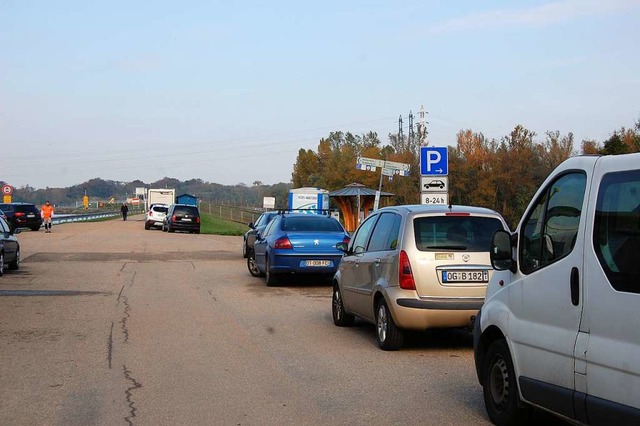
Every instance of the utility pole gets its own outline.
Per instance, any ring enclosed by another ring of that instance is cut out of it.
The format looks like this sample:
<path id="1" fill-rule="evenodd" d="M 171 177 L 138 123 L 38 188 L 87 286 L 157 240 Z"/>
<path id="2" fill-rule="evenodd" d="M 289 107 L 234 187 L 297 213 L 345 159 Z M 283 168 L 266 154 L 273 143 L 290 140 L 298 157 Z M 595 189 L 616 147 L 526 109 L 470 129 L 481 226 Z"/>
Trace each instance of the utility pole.
<path id="1" fill-rule="evenodd" d="M 398 124 L 399 123 L 398 135 L 398 139 L 401 143 L 402 142 L 404 138 L 403 131 L 403 122 L 402 115 L 400 115 Z"/>
<path id="2" fill-rule="evenodd" d="M 411 110 L 410 109 L 409 117 L 408 138 L 409 146 L 412 146 L 412 144 L 415 138 L 414 127 L 414 117 Z"/>
<path id="3" fill-rule="evenodd" d="M 424 146 L 428 145 L 427 138 L 428 133 L 427 128 L 426 114 L 429 113 L 424 110 L 424 106 L 421 106 L 419 114 L 420 121 L 417 126 L 418 126 L 418 135 L 419 141 L 421 146 Z"/>

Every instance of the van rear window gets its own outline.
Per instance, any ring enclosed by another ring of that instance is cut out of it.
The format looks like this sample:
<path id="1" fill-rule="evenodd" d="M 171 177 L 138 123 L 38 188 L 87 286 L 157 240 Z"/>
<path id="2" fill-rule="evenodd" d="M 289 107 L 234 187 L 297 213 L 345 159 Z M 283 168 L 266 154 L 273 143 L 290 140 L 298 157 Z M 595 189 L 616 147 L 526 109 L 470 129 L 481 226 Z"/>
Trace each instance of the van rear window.
<path id="1" fill-rule="evenodd" d="M 489 251 L 491 238 L 495 231 L 504 229 L 501 221 L 496 218 L 471 216 L 429 216 L 414 218 L 414 224 L 415 241 L 418 249 L 422 251 L 449 250 L 474 251 Z"/>

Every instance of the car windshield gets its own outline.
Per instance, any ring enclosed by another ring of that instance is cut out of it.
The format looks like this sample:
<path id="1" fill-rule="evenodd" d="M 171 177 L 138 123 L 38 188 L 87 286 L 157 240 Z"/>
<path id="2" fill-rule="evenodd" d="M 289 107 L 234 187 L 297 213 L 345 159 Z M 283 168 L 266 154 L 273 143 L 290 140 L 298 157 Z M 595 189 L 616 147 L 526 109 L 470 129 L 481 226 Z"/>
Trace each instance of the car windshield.
<path id="1" fill-rule="evenodd" d="M 339 222 L 332 218 L 324 216 L 307 215 L 300 217 L 284 217 L 282 221 L 282 231 L 298 231 L 307 232 L 311 231 L 318 232 L 316 231 L 325 232 L 342 232 L 343 230 Z"/>
<path id="2" fill-rule="evenodd" d="M 504 229 L 501 221 L 496 218 L 469 216 L 438 216 L 434 217 L 421 217 L 414 219 L 414 228 L 416 245 L 419 250 L 423 251 L 446 250 L 485 251 L 489 251 L 491 237 L 496 230 Z"/>
<path id="3" fill-rule="evenodd" d="M 152 210 L 156 212 L 162 213 L 166 214 L 168 211 L 168 207 L 156 206 L 154 206 Z"/>

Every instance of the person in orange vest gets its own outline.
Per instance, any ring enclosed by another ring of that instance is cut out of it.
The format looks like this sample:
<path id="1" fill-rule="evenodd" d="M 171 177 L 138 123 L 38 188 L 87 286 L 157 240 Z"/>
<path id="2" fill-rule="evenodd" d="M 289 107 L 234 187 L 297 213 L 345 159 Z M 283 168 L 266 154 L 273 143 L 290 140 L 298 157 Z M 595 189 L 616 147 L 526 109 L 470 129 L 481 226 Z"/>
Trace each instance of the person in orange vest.
<path id="1" fill-rule="evenodd" d="M 51 205 L 49 201 L 46 201 L 44 205 L 42 206 L 41 211 L 41 215 L 44 221 L 45 233 L 49 233 L 51 232 L 52 220 L 54 210 L 52 205 Z"/>

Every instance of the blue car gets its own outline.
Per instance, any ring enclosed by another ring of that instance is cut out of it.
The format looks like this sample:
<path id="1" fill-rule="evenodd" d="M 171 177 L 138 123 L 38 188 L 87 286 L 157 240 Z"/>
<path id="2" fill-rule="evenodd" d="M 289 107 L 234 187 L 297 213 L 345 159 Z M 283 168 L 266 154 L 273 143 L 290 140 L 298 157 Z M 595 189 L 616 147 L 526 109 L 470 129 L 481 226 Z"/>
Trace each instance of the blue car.
<path id="1" fill-rule="evenodd" d="M 275 285 L 280 274 L 320 274 L 328 276 L 333 276 L 337 269 L 343 253 L 336 248 L 336 243 L 349 242 L 350 238 L 340 223 L 334 218 L 324 215 L 293 213 L 280 214 L 270 222 L 263 232 L 259 233 L 254 244 L 254 256 L 248 258 L 248 264 L 249 272 L 255 276 L 265 276 L 267 286 Z"/>

